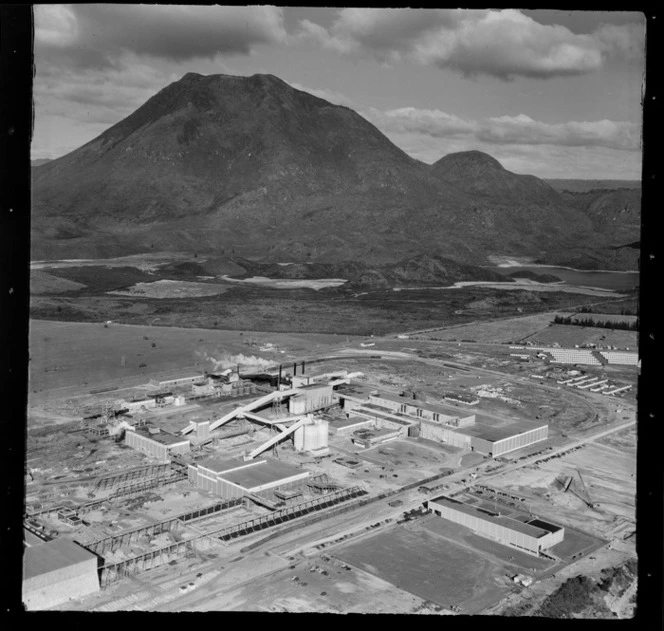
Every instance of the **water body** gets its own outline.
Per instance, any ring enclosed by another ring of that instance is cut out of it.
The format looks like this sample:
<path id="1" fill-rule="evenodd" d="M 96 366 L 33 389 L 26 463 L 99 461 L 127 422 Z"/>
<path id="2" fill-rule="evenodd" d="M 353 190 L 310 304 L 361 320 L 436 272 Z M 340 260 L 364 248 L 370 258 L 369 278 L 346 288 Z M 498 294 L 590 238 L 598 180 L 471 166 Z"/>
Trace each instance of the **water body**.
<path id="1" fill-rule="evenodd" d="M 275 279 L 259 276 L 243 279 L 234 279 L 225 275 L 220 278 L 228 282 L 252 284 L 277 289 L 297 289 L 304 288 L 316 290 L 343 285 L 348 280 L 335 278 L 327 279 Z"/>
<path id="2" fill-rule="evenodd" d="M 528 271 L 540 274 L 549 274 L 560 278 L 565 284 L 577 287 L 591 287 L 611 290 L 619 292 L 635 288 L 639 283 L 639 273 L 632 271 L 623 272 L 619 271 L 596 271 L 580 270 L 564 267 L 541 265 L 513 265 L 508 266 L 502 265 L 492 269 L 502 274 L 509 275 L 515 272 Z"/>

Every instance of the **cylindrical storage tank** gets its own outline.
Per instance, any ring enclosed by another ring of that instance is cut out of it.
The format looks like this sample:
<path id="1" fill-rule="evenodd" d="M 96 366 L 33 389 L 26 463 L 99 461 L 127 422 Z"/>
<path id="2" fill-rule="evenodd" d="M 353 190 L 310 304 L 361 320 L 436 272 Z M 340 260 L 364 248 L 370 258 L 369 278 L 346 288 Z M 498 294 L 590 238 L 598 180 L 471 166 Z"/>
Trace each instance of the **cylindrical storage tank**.
<path id="1" fill-rule="evenodd" d="M 305 428 L 308 426 L 303 426 L 296 429 L 293 435 L 294 441 L 294 446 L 296 451 L 301 451 L 305 449 Z"/>
<path id="2" fill-rule="evenodd" d="M 416 425 L 413 425 L 408 427 L 408 435 L 409 437 L 418 438 L 420 435 L 420 427 Z"/>

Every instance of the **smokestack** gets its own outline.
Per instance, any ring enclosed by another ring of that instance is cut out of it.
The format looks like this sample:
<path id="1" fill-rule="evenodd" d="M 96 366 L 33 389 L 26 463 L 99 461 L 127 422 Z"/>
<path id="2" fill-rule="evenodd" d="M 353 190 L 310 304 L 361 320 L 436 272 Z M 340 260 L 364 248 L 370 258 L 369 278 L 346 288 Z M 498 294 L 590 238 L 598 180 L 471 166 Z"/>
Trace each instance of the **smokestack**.
<path id="1" fill-rule="evenodd" d="M 305 361 L 302 361 L 302 375 L 306 374 L 305 373 Z"/>
<path id="2" fill-rule="evenodd" d="M 297 367 L 296 361 L 293 365 L 293 374 L 295 377 L 296 373 Z"/>
<path id="3" fill-rule="evenodd" d="M 278 377 L 277 388 L 279 390 L 280 390 L 282 374 L 282 366 L 280 363 L 279 368 Z"/>

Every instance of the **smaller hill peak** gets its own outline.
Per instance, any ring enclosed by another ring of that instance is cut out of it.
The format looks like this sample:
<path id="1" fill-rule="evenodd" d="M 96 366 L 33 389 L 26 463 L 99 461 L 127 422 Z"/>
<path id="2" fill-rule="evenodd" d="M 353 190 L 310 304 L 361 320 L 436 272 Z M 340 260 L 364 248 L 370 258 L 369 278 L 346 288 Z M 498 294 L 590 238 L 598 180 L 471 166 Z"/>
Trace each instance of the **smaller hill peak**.
<path id="1" fill-rule="evenodd" d="M 462 165 L 467 167 L 472 166 L 505 170 L 499 161 L 490 155 L 477 150 L 468 150 L 470 151 L 457 152 L 446 155 L 433 164 L 434 167 L 443 166 Z"/>

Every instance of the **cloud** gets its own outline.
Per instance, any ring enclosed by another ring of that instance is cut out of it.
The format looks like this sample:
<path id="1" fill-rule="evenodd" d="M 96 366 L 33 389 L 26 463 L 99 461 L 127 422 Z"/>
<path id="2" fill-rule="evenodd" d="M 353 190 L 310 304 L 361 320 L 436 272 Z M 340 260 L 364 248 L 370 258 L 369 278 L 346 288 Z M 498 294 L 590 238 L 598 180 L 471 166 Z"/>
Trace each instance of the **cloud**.
<path id="1" fill-rule="evenodd" d="M 255 45 L 284 42 L 286 38 L 282 9 L 277 7 L 205 6 L 134 5 L 85 4 L 81 5 L 36 5 L 35 10 L 35 52 L 37 57 L 47 61 L 49 57 L 66 61 L 73 67 L 86 68 L 117 67 L 127 53 L 179 62 L 204 58 L 211 59 L 218 55 L 248 55 Z"/>
<path id="2" fill-rule="evenodd" d="M 639 24 L 603 25 L 591 34 L 577 34 L 560 25 L 543 25 L 517 10 L 480 10 L 342 9 L 329 30 L 308 20 L 302 20 L 296 37 L 301 40 L 314 41 L 325 48 L 341 53 L 356 55 L 367 55 L 386 63 L 408 61 L 454 71 L 465 76 L 489 75 L 507 81 L 518 76 L 544 79 L 560 76 L 582 75 L 600 69 L 608 58 L 624 57 L 633 59 L 644 53 L 644 28 Z"/>
<path id="3" fill-rule="evenodd" d="M 315 88 L 311 88 L 295 82 L 288 82 L 290 86 L 296 89 L 313 95 L 336 105 L 340 105 L 354 109 L 358 107 L 357 103 L 345 95 L 334 90 Z"/>
<path id="4" fill-rule="evenodd" d="M 141 63 L 138 59 L 130 57 L 126 68 L 118 69 L 110 68 L 100 71 L 89 69 L 68 70 L 62 69 L 55 73 L 52 69 L 42 69 L 39 65 L 34 88 L 35 111 L 38 117 L 49 115 L 60 115 L 87 122 L 114 123 L 132 112 L 149 99 L 157 91 L 172 81 L 181 78 L 177 75 L 165 73 L 154 67 Z"/>
<path id="5" fill-rule="evenodd" d="M 594 121 L 570 122 L 555 124 L 535 120 L 525 115 L 495 117 L 469 121 L 441 111 L 408 107 L 383 112 L 372 107 L 361 112 L 367 119 L 388 135 L 401 134 L 417 134 L 434 138 L 464 137 L 469 140 L 474 140 L 497 145 L 551 145 L 575 147 L 587 146 L 602 147 L 619 150 L 635 151 L 640 148 L 640 126 L 629 122 L 618 122 L 606 120 Z"/>

